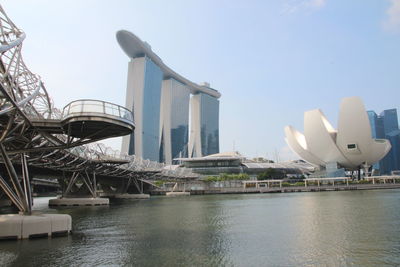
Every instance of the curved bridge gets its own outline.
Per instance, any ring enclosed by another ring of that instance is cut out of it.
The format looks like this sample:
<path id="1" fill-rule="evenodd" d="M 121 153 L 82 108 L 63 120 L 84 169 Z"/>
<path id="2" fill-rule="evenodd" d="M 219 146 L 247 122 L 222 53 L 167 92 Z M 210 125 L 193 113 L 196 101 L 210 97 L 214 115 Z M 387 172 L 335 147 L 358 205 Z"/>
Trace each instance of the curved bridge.
<path id="1" fill-rule="evenodd" d="M 65 195 L 84 191 L 93 197 L 97 196 L 97 184 L 103 184 L 104 190 L 109 192 L 126 190 L 130 185 L 135 184 L 138 188 L 138 180 L 157 174 L 162 172 L 163 165 L 129 156 L 121 157 L 118 152 L 113 151 L 101 144 L 89 144 L 103 139 L 130 134 L 135 128 L 132 112 L 121 106 L 108 102 L 96 100 L 81 100 L 73 101 L 64 108 L 62 112 L 55 108 L 47 91 L 39 76 L 32 73 L 24 63 L 21 52 L 25 35 L 8 17 L 0 5 L 0 188 L 20 211 L 29 214 L 32 209 L 32 199 L 30 187 L 30 179 L 32 174 L 39 175 L 47 174 L 58 178 L 63 189 Z"/>

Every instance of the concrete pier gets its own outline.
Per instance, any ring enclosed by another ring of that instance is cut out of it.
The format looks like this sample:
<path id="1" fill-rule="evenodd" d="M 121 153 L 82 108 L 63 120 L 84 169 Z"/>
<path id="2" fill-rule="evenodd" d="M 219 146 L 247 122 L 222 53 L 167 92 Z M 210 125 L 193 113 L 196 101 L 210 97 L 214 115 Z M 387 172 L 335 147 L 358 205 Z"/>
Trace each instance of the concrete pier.
<path id="1" fill-rule="evenodd" d="M 146 199 L 150 198 L 150 195 L 148 194 L 131 194 L 125 193 L 127 194 L 118 194 L 114 195 L 114 198 L 117 199 Z"/>
<path id="2" fill-rule="evenodd" d="M 39 237 L 45 237 L 63 235 L 67 235 L 70 233 L 72 225 L 72 220 L 70 215 L 62 214 L 37 214 L 31 215 L 9 214 L 4 215 L 0 215 L 0 239 L 23 239 Z"/>
<path id="3" fill-rule="evenodd" d="M 50 199 L 49 202 L 49 206 L 92 206 L 109 205 L 109 199 L 107 198 L 59 198 L 55 199 Z"/>

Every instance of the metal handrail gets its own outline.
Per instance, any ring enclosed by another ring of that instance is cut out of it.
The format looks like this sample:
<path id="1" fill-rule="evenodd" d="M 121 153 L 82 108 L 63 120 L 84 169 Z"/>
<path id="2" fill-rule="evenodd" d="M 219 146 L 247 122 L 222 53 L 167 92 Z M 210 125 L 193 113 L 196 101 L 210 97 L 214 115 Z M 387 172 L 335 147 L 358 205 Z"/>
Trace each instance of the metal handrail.
<path id="1" fill-rule="evenodd" d="M 96 113 L 109 115 L 132 122 L 133 122 L 133 117 L 132 112 L 128 109 L 122 106 L 109 102 L 100 100 L 86 99 L 82 99 L 80 100 L 76 100 L 71 102 L 63 108 L 62 119 L 66 119 L 68 117 L 72 114 Z M 71 107 L 73 108 L 71 111 Z"/>

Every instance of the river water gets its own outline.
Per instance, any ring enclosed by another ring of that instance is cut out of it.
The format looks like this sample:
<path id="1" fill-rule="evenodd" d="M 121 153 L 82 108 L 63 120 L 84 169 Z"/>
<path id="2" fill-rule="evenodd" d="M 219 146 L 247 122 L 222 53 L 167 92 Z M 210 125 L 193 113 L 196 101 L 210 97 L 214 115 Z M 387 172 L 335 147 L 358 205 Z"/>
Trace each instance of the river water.
<path id="1" fill-rule="evenodd" d="M 400 190 L 377 190 L 371 191 L 322 192 L 306 193 L 227 195 L 217 195 L 182 197 L 176 198 L 156 197 L 146 200 L 127 200 L 113 203 L 108 207 L 82 207 L 51 209 L 47 207 L 48 198 L 35 198 L 35 209 L 46 212 L 71 214 L 73 221 L 73 234 L 68 237 L 0 242 L 0 266 L 167 266 L 400 266 Z"/>

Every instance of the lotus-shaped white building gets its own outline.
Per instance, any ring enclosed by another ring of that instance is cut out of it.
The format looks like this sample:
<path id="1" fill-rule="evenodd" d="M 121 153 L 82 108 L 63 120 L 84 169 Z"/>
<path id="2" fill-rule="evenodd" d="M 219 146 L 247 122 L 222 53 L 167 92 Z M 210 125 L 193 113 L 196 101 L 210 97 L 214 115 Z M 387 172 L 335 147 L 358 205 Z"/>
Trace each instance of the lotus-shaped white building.
<path id="1" fill-rule="evenodd" d="M 303 159 L 308 162 L 326 168 L 335 164 L 339 168 L 344 168 L 350 170 L 355 170 L 369 166 L 379 161 L 388 153 L 391 148 L 390 142 L 385 139 L 373 139 L 371 133 L 371 127 L 369 121 L 368 116 L 362 101 L 359 97 L 344 98 L 341 102 L 338 124 L 338 128 L 336 131 L 325 117 L 321 110 L 317 109 L 305 112 L 304 117 L 304 135 L 290 126 L 285 126 L 286 141 L 291 149 Z"/>

